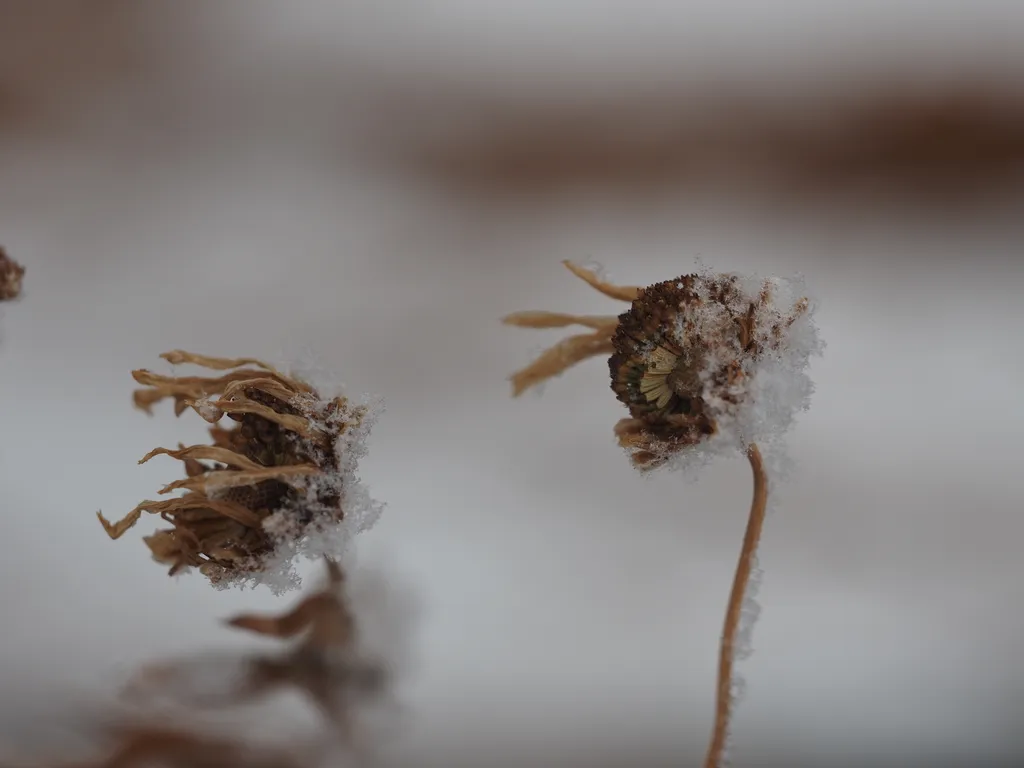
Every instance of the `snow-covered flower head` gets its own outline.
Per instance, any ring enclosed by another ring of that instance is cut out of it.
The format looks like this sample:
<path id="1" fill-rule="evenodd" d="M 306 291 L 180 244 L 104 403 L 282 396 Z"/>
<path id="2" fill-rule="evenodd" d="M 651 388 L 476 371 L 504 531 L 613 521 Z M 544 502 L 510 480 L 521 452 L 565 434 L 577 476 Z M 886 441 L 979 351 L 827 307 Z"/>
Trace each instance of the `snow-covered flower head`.
<path id="1" fill-rule="evenodd" d="M 616 318 L 599 318 L 524 311 L 505 318 L 505 323 L 529 327 L 555 327 L 581 323 L 595 331 L 568 338 L 512 377 L 516 394 L 586 358 L 608 353 L 612 387 L 618 399 L 629 408 L 630 416 L 617 423 L 615 433 L 639 470 L 648 470 L 673 460 L 702 462 L 710 453 L 744 449 L 754 441 L 769 442 L 786 431 L 796 413 L 807 407 L 812 386 L 806 370 L 810 356 L 822 350 L 812 318 L 813 306 L 800 279 L 742 277 L 734 274 L 694 273 L 643 288 L 610 285 L 592 272 L 566 262 L 569 269 L 605 295 L 632 302 L 629 310 Z"/>
<path id="2" fill-rule="evenodd" d="M 157 514 L 173 526 L 144 538 L 155 560 L 171 566 L 171 574 L 194 566 L 218 586 L 247 582 L 266 583 L 276 592 L 299 586 L 292 564 L 297 556 L 339 555 L 349 536 L 372 525 L 383 506 L 372 500 L 358 477 L 357 468 L 375 414 L 370 406 L 353 404 L 345 396 L 325 397 L 310 385 L 259 360 L 215 358 L 175 350 L 161 356 L 173 364 L 190 363 L 225 373 L 219 376 L 165 376 L 143 369 L 132 372 L 136 381 L 147 388 L 135 391 L 135 405 L 148 413 L 155 402 L 172 397 L 177 415 L 192 409 L 210 424 L 211 444 L 153 449 L 140 463 L 162 454 L 182 461 L 186 476 L 165 486 L 159 494 L 185 490 L 185 494 L 162 501 L 145 500 L 115 525 L 98 516 L 110 538 L 119 538 L 147 512 Z M 220 426 L 226 417 L 231 427 Z"/>
<path id="3" fill-rule="evenodd" d="M 804 408 L 811 388 L 805 369 L 808 355 L 818 347 L 808 316 L 811 306 L 797 281 L 744 279 L 732 274 L 690 274 L 642 289 L 628 311 L 621 315 L 612 340 L 616 351 L 609 360 L 613 392 L 629 409 L 632 418 L 621 421 L 615 430 L 622 445 L 631 451 L 633 461 L 641 469 L 659 465 L 675 454 L 713 441 L 726 441 L 742 449 L 754 441 L 767 441 L 785 431 L 795 412 Z M 811 346 L 796 335 L 811 330 Z M 805 323 L 793 333 L 795 323 Z"/>

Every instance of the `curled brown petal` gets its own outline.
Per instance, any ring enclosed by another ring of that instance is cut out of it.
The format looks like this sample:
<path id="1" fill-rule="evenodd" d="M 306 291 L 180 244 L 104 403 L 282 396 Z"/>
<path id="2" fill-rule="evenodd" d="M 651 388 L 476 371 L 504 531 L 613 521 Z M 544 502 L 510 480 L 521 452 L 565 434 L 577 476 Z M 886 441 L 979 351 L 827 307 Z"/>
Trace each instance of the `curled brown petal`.
<path id="1" fill-rule="evenodd" d="M 555 328 L 579 325 L 597 330 L 607 331 L 610 336 L 618 322 L 617 316 L 587 316 L 541 311 L 522 311 L 508 315 L 501 320 L 503 324 L 520 327 L 537 328 Z"/>
<path id="2" fill-rule="evenodd" d="M 203 459 L 215 461 L 248 470 L 258 470 L 264 468 L 237 452 L 221 447 L 200 444 L 174 450 L 163 448 L 156 448 L 145 455 L 138 463 L 143 464 L 158 455 L 167 455 L 183 461 L 190 459 Z"/>
<path id="3" fill-rule="evenodd" d="M 513 387 L 513 396 L 518 396 L 528 389 L 548 379 L 558 375 L 574 365 L 591 357 L 610 354 L 613 350 L 612 342 L 607 333 L 600 331 L 592 333 L 570 336 L 544 352 L 532 364 L 510 376 Z"/>
<path id="4" fill-rule="evenodd" d="M 595 272 L 578 265 L 568 260 L 564 260 L 562 264 L 575 275 L 587 283 L 596 290 L 609 297 L 629 302 L 635 301 L 642 288 L 638 286 L 619 286 L 600 279 Z"/>
<path id="5" fill-rule="evenodd" d="M 236 487 L 253 485 L 270 480 L 288 481 L 300 477 L 307 477 L 321 471 L 316 465 L 310 464 L 264 467 L 251 470 L 212 470 L 199 475 L 180 479 L 166 485 L 158 492 L 162 495 L 180 489 L 208 492 Z"/>

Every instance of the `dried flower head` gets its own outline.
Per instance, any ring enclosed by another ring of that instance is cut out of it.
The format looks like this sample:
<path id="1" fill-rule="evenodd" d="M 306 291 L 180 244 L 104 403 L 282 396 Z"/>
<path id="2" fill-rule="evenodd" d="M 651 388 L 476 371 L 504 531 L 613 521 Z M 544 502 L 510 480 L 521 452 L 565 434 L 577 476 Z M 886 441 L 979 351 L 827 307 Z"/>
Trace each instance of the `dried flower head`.
<path id="1" fill-rule="evenodd" d="M 11 258 L 1 246 L 0 249 L 0 301 L 13 299 L 20 295 L 25 268 Z"/>
<path id="2" fill-rule="evenodd" d="M 253 358 L 222 359 L 173 350 L 160 356 L 173 364 L 190 363 L 225 373 L 219 376 L 163 376 L 147 370 L 132 371 L 136 381 L 147 388 L 135 391 L 135 405 L 148 413 L 156 402 L 172 397 L 177 416 L 191 408 L 210 424 L 211 444 L 154 449 L 140 460 L 140 464 L 162 454 L 182 461 L 186 477 L 166 485 L 159 494 L 184 491 L 184 495 L 160 501 L 146 500 L 113 525 L 97 513 L 110 538 L 117 539 L 138 522 L 143 512 L 158 514 L 172 526 L 144 538 L 156 561 L 169 565 L 171 574 L 195 566 L 217 586 L 242 581 L 266 581 L 275 590 L 285 591 L 298 583 L 291 566 L 296 554 L 319 555 L 344 545 L 344 536 L 372 525 L 382 507 L 368 497 L 355 472 L 373 416 L 368 406 L 351 404 L 346 397 L 323 398 L 312 386 Z M 284 573 L 284 583 L 267 579 Z M 227 428 L 220 425 L 224 417 L 235 424 Z"/>
<path id="3" fill-rule="evenodd" d="M 810 305 L 799 282 L 775 278 L 751 279 L 729 274 L 689 274 L 645 288 L 616 286 L 601 280 L 595 273 L 565 261 L 566 267 L 602 293 L 632 303 L 629 310 L 616 318 L 576 316 L 543 312 L 518 312 L 503 319 L 506 324 L 539 328 L 581 324 L 595 331 L 568 338 L 512 377 L 515 395 L 589 357 L 608 353 L 612 389 L 631 414 L 616 424 L 615 435 L 641 471 L 663 465 L 673 457 L 709 446 L 712 437 L 725 437 L 737 448 L 785 430 L 795 411 L 805 408 L 811 388 L 804 371 L 809 355 L 821 349 L 810 317 Z"/>

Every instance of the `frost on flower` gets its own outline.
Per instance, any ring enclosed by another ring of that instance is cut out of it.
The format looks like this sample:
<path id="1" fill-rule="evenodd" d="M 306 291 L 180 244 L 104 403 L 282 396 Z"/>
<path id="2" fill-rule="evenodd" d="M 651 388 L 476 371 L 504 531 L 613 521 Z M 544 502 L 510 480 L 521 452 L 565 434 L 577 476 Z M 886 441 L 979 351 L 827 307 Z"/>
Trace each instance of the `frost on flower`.
<path id="1" fill-rule="evenodd" d="M 743 277 L 739 275 L 706 273 L 686 275 L 645 288 L 611 285 L 587 270 L 566 262 L 568 268 L 597 290 L 613 298 L 631 302 L 630 310 L 617 317 L 578 316 L 546 312 L 519 312 L 504 318 L 507 324 L 538 328 L 583 325 L 593 331 L 566 338 L 512 378 L 515 395 L 561 372 L 578 362 L 597 355 L 609 355 L 612 389 L 631 414 L 616 425 L 616 436 L 640 470 L 649 470 L 675 460 L 682 466 L 703 464 L 711 455 L 745 449 L 756 441 L 770 443 L 788 428 L 796 413 L 806 408 L 813 387 L 806 371 L 810 356 L 820 353 L 822 346 L 811 318 L 813 306 L 800 279 Z"/>
<path id="2" fill-rule="evenodd" d="M 629 450 L 636 466 L 649 470 L 678 455 L 685 462 L 732 449 L 743 451 L 754 442 L 769 442 L 787 430 L 796 412 L 806 409 L 812 387 L 805 371 L 809 356 L 820 349 L 810 316 L 811 306 L 800 281 L 771 278 L 759 280 L 728 274 L 695 274 L 656 284 L 641 291 L 628 312 L 621 315 L 612 341 L 616 352 L 609 361 L 614 392 L 630 411 L 631 418 L 620 421 L 615 430 L 621 444 Z"/>
<path id="3" fill-rule="evenodd" d="M 158 514 L 172 526 L 143 538 L 156 561 L 170 566 L 171 575 L 194 566 L 216 586 L 265 583 L 276 592 L 284 592 L 300 584 L 294 570 L 295 557 L 340 554 L 351 536 L 374 524 L 382 506 L 371 498 L 357 475 L 358 461 L 365 453 L 365 441 L 377 412 L 367 404 L 355 405 L 342 395 L 328 399 L 310 385 L 253 358 L 223 359 L 173 351 L 161 356 L 173 364 L 189 363 L 225 373 L 217 376 L 162 376 L 146 370 L 133 371 L 135 380 L 146 388 L 135 391 L 135 405 L 149 413 L 156 402 L 172 397 L 177 416 L 191 409 L 210 424 L 210 444 L 155 449 L 140 460 L 140 464 L 162 454 L 182 461 L 186 476 L 163 487 L 161 495 L 183 490 L 185 494 L 160 501 L 146 500 L 113 525 L 97 514 L 107 533 L 116 540 L 137 523 L 143 512 Z"/>

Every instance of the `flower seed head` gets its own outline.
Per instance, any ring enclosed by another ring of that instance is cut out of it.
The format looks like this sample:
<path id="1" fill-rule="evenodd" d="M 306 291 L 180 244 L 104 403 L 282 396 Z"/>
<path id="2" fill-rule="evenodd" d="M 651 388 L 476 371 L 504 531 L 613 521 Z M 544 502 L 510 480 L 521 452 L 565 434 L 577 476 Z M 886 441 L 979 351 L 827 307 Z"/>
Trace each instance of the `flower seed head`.
<path id="1" fill-rule="evenodd" d="M 613 392 L 629 409 L 632 418 L 618 427 L 620 442 L 631 451 L 634 462 L 642 469 L 658 466 L 674 453 L 704 441 L 744 417 L 744 410 L 757 409 L 757 381 L 762 363 L 786 355 L 790 327 L 809 310 L 808 301 L 802 297 L 782 308 L 774 303 L 774 295 L 783 282 L 777 279 L 756 281 L 729 274 L 690 274 L 644 288 L 620 319 L 612 339 L 615 351 L 609 361 Z"/>
<path id="2" fill-rule="evenodd" d="M 568 338 L 512 377 L 515 395 L 589 357 L 608 352 L 612 389 L 631 414 L 616 425 L 616 436 L 639 470 L 650 470 L 692 449 L 705 454 L 710 444 L 743 450 L 754 440 L 769 441 L 785 431 L 796 412 L 806 408 L 812 387 L 806 372 L 809 357 L 823 348 L 810 317 L 812 308 L 800 279 L 753 278 L 730 274 L 691 274 L 643 288 L 611 285 L 585 269 L 567 263 L 571 271 L 606 296 L 632 302 L 629 310 L 616 318 L 599 318 L 543 312 L 519 312 L 505 318 L 506 324 L 540 328 L 579 324 L 594 331 Z"/>

